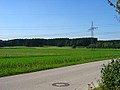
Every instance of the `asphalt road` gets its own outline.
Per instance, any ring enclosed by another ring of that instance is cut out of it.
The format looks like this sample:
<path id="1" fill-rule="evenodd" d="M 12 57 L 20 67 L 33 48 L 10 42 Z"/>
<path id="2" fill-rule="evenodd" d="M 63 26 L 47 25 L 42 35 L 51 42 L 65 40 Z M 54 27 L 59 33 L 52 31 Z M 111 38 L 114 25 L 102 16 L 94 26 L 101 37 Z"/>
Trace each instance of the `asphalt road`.
<path id="1" fill-rule="evenodd" d="M 100 62 L 95 62 L 84 64 L 71 66 L 60 68 L 54 69 L 43 71 L 36 72 L 32 73 L 17 75 L 13 76 L 5 77 L 0 78 L 0 90 L 88 90 L 88 84 L 92 83 L 93 81 L 96 86 L 97 84 L 98 79 L 100 79 L 100 73 L 101 65 L 108 63 L 108 61 L 98 61 Z M 54 83 L 58 83 L 59 84 L 54 84 Z M 66 83 L 68 84 L 63 84 Z M 53 86 L 56 85 L 58 86 Z M 67 86 L 64 86 L 65 85 Z"/>

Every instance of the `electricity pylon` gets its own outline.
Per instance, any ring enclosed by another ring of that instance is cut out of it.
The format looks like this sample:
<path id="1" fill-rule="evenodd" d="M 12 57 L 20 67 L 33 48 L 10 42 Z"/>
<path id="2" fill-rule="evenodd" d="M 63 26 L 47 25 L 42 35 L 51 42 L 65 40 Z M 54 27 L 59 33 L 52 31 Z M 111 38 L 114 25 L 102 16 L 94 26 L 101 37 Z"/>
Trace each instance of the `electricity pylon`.
<path id="1" fill-rule="evenodd" d="M 94 47 L 93 46 L 94 41 L 93 43 L 94 37 L 94 30 L 97 29 L 98 29 L 98 27 L 94 27 L 93 21 L 92 20 L 91 27 L 90 29 L 87 29 L 91 31 L 91 49 L 92 51 Z"/>

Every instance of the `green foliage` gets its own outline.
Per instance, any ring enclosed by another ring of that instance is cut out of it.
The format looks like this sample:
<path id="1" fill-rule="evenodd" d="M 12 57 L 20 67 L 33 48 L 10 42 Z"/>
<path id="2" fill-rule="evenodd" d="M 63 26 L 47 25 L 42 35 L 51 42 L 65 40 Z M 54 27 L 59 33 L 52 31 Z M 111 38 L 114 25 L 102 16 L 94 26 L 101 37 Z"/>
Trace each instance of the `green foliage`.
<path id="1" fill-rule="evenodd" d="M 109 65 L 104 65 L 104 66 L 101 71 L 101 75 L 102 81 L 101 79 L 102 84 L 101 82 L 102 85 L 99 87 L 103 88 L 100 90 L 120 90 L 120 59 L 116 59 L 118 60 L 111 60 L 113 61 L 108 64 Z"/>
<path id="2" fill-rule="evenodd" d="M 98 42 L 92 45 L 93 48 L 114 48 L 119 49 L 120 47 L 120 41 L 98 41 Z M 91 44 L 87 47 L 90 48 L 91 48 L 91 45 Z"/>
<path id="3" fill-rule="evenodd" d="M 108 0 L 108 4 L 109 2 L 110 6 L 112 6 L 116 9 L 116 13 L 117 11 L 120 15 L 120 0 L 116 0 L 116 4 L 112 4 L 114 3 L 110 0 Z"/>
<path id="4" fill-rule="evenodd" d="M 4 41 L 0 40 L 0 47 L 13 46 L 22 46 L 33 47 L 37 47 L 52 46 L 59 46 L 57 47 L 71 46 L 71 47 L 75 45 L 78 47 L 85 47 L 92 48 L 90 47 L 97 48 L 120 48 L 120 40 L 116 40 L 102 41 L 98 41 L 97 38 L 92 38 L 93 39 L 92 42 L 93 40 L 93 45 L 91 45 L 91 38 L 78 38 L 73 39 L 65 38 L 58 38 L 54 39 L 19 39 Z"/>
<path id="5" fill-rule="evenodd" d="M 72 48 L 75 49 L 76 47 L 76 45 L 73 45 Z"/>
<path id="6" fill-rule="evenodd" d="M 7 46 L 21 46 L 36 47 L 51 46 L 56 46 L 60 47 L 67 46 L 72 46 L 73 45 L 85 47 L 89 45 L 91 42 L 91 38 L 77 38 L 73 39 L 65 38 L 57 38 L 53 39 L 17 39 L 5 41 L 0 40 L 0 44 L 1 48 L 3 45 L 4 47 Z M 94 43 L 97 42 L 97 38 L 93 38 L 93 41 Z"/>

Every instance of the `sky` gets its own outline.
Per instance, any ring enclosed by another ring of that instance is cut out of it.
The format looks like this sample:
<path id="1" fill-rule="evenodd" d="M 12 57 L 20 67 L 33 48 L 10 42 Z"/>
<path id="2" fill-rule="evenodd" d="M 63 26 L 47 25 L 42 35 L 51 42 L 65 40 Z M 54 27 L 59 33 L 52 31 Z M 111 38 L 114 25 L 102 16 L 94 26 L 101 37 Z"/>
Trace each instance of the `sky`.
<path id="1" fill-rule="evenodd" d="M 90 0 L 0 0 L 0 39 L 5 40 L 15 39 L 30 38 L 77 38 L 90 37 L 92 33 L 88 30 L 91 26 L 91 22 L 93 21 L 95 27 L 99 27 L 94 32 L 94 37 L 98 38 L 100 40 L 116 40 L 120 39 L 120 22 L 117 21 L 116 16 L 120 17 L 115 11 L 115 9 L 110 6 L 109 5 L 107 1 L 108 0 L 92 0 L 90 3 Z"/>

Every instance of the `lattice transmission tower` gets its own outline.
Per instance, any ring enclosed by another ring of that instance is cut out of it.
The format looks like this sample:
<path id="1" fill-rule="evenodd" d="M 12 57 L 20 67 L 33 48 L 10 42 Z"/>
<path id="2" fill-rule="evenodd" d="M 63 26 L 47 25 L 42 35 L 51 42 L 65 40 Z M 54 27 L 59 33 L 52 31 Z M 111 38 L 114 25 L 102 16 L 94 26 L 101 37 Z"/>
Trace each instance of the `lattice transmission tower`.
<path id="1" fill-rule="evenodd" d="M 98 29 L 98 27 L 94 27 L 94 24 L 92 20 L 91 27 L 90 29 L 87 29 L 91 31 L 91 48 L 93 51 L 94 47 L 93 48 L 94 41 L 94 33 L 95 29 Z"/>

